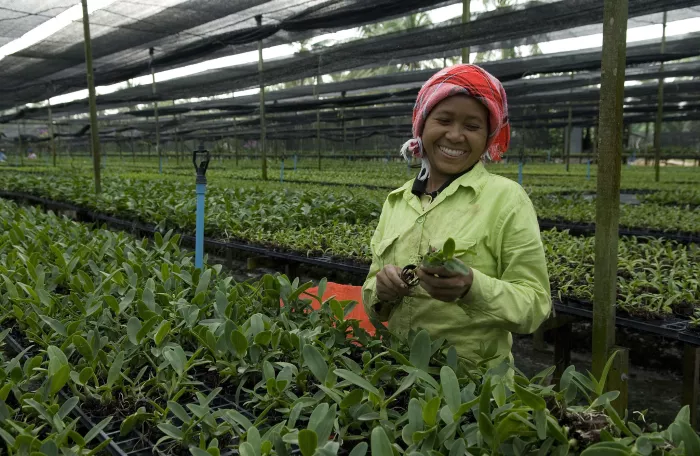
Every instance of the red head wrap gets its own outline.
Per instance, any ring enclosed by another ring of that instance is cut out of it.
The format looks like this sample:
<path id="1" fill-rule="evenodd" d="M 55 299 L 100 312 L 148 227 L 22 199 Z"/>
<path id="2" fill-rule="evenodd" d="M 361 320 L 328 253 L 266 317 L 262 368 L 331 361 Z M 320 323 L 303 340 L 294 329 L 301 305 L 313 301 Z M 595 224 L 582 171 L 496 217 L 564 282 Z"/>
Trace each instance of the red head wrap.
<path id="1" fill-rule="evenodd" d="M 509 123 L 506 93 L 500 81 L 479 66 L 468 64 L 460 64 L 440 70 L 422 86 L 413 109 L 412 126 L 413 139 L 405 143 L 401 151 L 406 159 L 410 159 L 409 152 L 414 156 L 423 160 L 423 167 L 418 179 L 425 179 L 429 173 L 427 157 L 425 157 L 421 138 L 426 119 L 433 108 L 441 101 L 448 97 L 459 94 L 464 94 L 479 100 L 487 109 L 489 113 L 489 128 L 486 152 L 486 156 L 493 161 L 498 161 L 508 148 L 510 141 L 510 127 Z"/>

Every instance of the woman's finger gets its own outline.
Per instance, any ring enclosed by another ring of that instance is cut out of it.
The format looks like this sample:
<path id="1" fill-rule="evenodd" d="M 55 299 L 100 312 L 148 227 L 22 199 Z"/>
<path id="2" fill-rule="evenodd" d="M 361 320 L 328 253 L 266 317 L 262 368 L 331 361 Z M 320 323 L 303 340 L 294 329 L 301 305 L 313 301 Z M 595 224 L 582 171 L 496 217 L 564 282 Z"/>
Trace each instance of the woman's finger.
<path id="1" fill-rule="evenodd" d="M 408 286 L 401 277 L 401 269 L 397 267 L 386 267 L 386 273 L 388 278 L 391 282 L 395 290 L 401 294 L 408 291 Z"/>
<path id="2" fill-rule="evenodd" d="M 433 275 L 437 275 L 441 277 L 455 277 L 463 274 L 449 270 L 446 268 L 441 266 L 435 267 L 424 266 L 422 265 L 419 269 L 424 271 L 426 274 Z"/>
<path id="3" fill-rule="evenodd" d="M 435 277 L 420 270 L 418 272 L 418 276 L 421 282 L 427 284 L 433 288 L 438 289 L 455 289 L 464 287 L 463 279 L 459 276 L 451 277 Z"/>

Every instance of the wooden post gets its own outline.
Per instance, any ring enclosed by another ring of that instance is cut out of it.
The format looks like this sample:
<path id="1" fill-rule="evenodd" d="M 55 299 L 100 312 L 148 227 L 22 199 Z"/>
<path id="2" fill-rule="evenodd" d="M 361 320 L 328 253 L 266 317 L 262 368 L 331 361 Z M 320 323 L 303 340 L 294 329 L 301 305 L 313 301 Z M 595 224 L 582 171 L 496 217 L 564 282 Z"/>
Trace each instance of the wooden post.
<path id="1" fill-rule="evenodd" d="M 90 126 L 92 144 L 93 166 L 95 185 L 95 191 L 97 194 L 101 193 L 100 147 L 97 117 L 96 102 L 96 96 L 94 78 L 90 32 L 87 0 L 81 0 L 82 6 L 84 41 L 86 64 L 87 83 L 89 95 L 90 117 Z"/>
<path id="2" fill-rule="evenodd" d="M 318 160 L 318 169 L 321 170 L 321 143 L 320 132 L 321 128 L 320 123 L 320 110 L 317 106 L 316 115 L 316 144 Z M 316 83 L 314 86 L 314 96 L 315 100 L 319 101 L 319 87 L 321 83 L 321 57 L 319 54 L 318 61 L 317 74 L 316 79 Z"/>
<path id="3" fill-rule="evenodd" d="M 544 328 L 540 327 L 533 334 L 533 348 L 535 351 L 544 352 L 546 351 L 545 332 Z"/>
<path id="4" fill-rule="evenodd" d="M 612 347 L 610 354 L 617 352 L 608 376 L 607 387 L 607 391 L 619 391 L 620 394 L 617 399 L 612 402 L 612 405 L 621 416 L 625 416 L 628 406 L 628 390 L 629 368 L 629 349 L 622 347 Z"/>
<path id="5" fill-rule="evenodd" d="M 464 34 L 468 29 L 468 25 L 467 25 L 470 21 L 470 0 L 463 0 L 462 22 L 463 26 L 462 29 Z M 470 50 L 470 46 L 467 45 L 462 48 L 461 62 L 464 64 L 469 64 Z"/>
<path id="6" fill-rule="evenodd" d="M 655 169 L 655 181 L 659 183 L 660 177 L 661 142 L 663 111 L 664 87 L 665 80 L 663 76 L 664 66 L 664 62 L 662 59 L 660 66 L 661 77 L 659 78 L 657 98 L 657 113 L 654 128 L 654 147 L 655 159 L 654 163 Z M 663 28 L 661 46 L 661 54 L 665 54 L 666 40 L 666 34 L 667 12 L 664 10 L 663 17 Z"/>
<path id="7" fill-rule="evenodd" d="M 607 361 L 608 355 L 615 342 L 615 307 L 616 303 L 618 236 L 620 204 L 619 200 L 623 122 L 623 110 L 626 52 L 626 39 L 628 8 L 628 0 L 605 0 L 599 119 L 599 163 L 597 177 L 596 217 L 595 238 L 593 341 L 592 347 L 593 363 L 593 375 L 599 378 Z"/>
<path id="8" fill-rule="evenodd" d="M 565 159 L 566 163 L 565 165 L 567 174 L 570 169 L 570 161 L 571 143 L 572 137 L 571 139 L 572 127 L 572 109 L 571 102 L 569 102 L 568 113 L 568 118 L 566 134 L 565 155 L 566 155 Z M 569 79 L 573 80 L 574 76 L 572 72 Z M 570 89 L 570 93 L 572 93 L 573 89 Z"/>
<path id="9" fill-rule="evenodd" d="M 262 180 L 267 180 L 267 174 L 266 151 L 265 146 L 266 136 L 265 113 L 265 91 L 263 75 L 263 67 L 262 40 L 258 40 L 258 65 L 260 85 L 260 117 L 261 139 L 261 153 L 262 175 Z M 262 15 L 255 16 L 258 28 L 262 26 Z"/>
<path id="10" fill-rule="evenodd" d="M 684 344 L 683 367 L 683 384 L 682 405 L 688 405 L 690 409 L 690 413 L 691 423 L 693 427 L 697 427 L 697 406 L 698 394 L 700 387 L 700 347 L 686 343 Z"/>
<path id="11" fill-rule="evenodd" d="M 346 157 L 346 148 L 347 132 L 345 118 L 344 114 L 345 114 L 345 107 L 341 108 L 341 119 L 343 136 L 342 153 L 343 157 Z M 346 91 L 342 91 L 340 96 L 344 99 L 346 95 Z"/>

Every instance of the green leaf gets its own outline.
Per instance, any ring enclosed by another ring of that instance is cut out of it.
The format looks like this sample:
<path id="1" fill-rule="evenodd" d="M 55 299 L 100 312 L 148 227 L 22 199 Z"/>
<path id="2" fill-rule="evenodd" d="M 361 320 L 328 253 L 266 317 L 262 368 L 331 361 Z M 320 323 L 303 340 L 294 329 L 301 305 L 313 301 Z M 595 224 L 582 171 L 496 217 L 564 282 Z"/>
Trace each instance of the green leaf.
<path id="1" fill-rule="evenodd" d="M 454 239 L 450 238 L 448 238 L 445 242 L 442 249 L 444 258 L 446 260 L 453 258 L 455 251 L 455 243 Z"/>
<path id="2" fill-rule="evenodd" d="M 168 401 L 167 404 L 168 408 L 173 414 L 175 416 L 184 423 L 188 423 L 191 418 L 185 409 L 179 403 L 172 401 Z"/>
<path id="3" fill-rule="evenodd" d="M 92 348 L 88 342 L 81 336 L 76 334 L 72 337 L 72 341 L 79 353 L 87 360 L 91 362 L 94 358 L 94 356 Z"/>
<path id="4" fill-rule="evenodd" d="M 516 383 L 514 383 L 514 388 L 515 392 L 520 399 L 526 405 L 534 410 L 544 410 L 546 407 L 545 399 L 540 396 L 522 387 Z"/>
<path id="5" fill-rule="evenodd" d="M 689 423 L 682 421 L 672 423 L 674 429 L 674 435 L 678 436 L 685 446 L 686 454 L 691 455 L 700 455 L 700 438 Z"/>
<path id="6" fill-rule="evenodd" d="M 94 373 L 93 369 L 90 367 L 86 367 L 81 370 L 81 371 L 78 378 L 81 384 L 85 384 L 93 377 Z"/>
<path id="7" fill-rule="evenodd" d="M 142 327 L 142 323 L 138 317 L 132 316 L 127 323 L 127 333 L 128 337 L 132 344 L 139 345 L 140 341 L 137 336 Z"/>
<path id="8" fill-rule="evenodd" d="M 163 320 L 158 327 L 153 337 L 153 339 L 157 346 L 161 345 L 161 344 L 170 331 L 171 329 L 171 324 L 170 320 Z"/>
<path id="9" fill-rule="evenodd" d="M 47 348 L 47 351 L 49 359 L 48 372 L 49 376 L 56 375 L 62 368 L 66 367 L 70 368 L 67 358 L 63 351 L 59 348 L 50 344 Z"/>
<path id="10" fill-rule="evenodd" d="M 359 442 L 353 449 L 349 454 L 349 456 L 366 456 L 368 445 L 366 442 Z"/>
<path id="11" fill-rule="evenodd" d="M 581 456 L 627 456 L 631 455 L 630 450 L 623 444 L 616 442 L 601 442 L 593 445 L 584 450 L 581 454 Z M 686 454 L 692 454 L 691 452 Z"/>
<path id="12" fill-rule="evenodd" d="M 298 437 L 299 447 L 301 452 L 303 456 L 313 456 L 316 450 L 318 442 L 318 438 L 316 432 L 312 430 L 307 429 L 299 430 Z"/>
<path id="13" fill-rule="evenodd" d="M 196 296 L 207 291 L 210 282 L 212 271 L 211 269 L 206 269 L 200 276 L 198 284 L 195 292 L 195 296 Z"/>
<path id="14" fill-rule="evenodd" d="M 163 355 L 168 361 L 172 367 L 179 375 L 183 375 L 184 373 L 187 361 L 187 358 L 185 353 L 181 346 L 177 345 L 173 347 L 167 346 L 163 351 Z"/>
<path id="15" fill-rule="evenodd" d="M 157 425 L 160 430 L 165 434 L 173 438 L 174 439 L 179 441 L 183 439 L 184 435 L 181 429 L 177 427 L 170 423 L 161 423 Z"/>
<path id="16" fill-rule="evenodd" d="M 412 365 L 417 368 L 426 371 L 428 370 L 429 362 L 431 354 L 431 343 L 429 334 L 427 330 L 421 330 L 416 335 L 411 345 L 411 348 L 409 360 Z"/>
<path id="17" fill-rule="evenodd" d="M 61 419 L 65 419 L 68 415 L 75 407 L 79 401 L 79 397 L 72 397 L 65 402 L 64 402 L 57 413 Z"/>
<path id="18" fill-rule="evenodd" d="M 547 436 L 547 423 L 546 414 L 545 410 L 535 410 L 534 413 L 537 435 L 540 440 L 545 440 Z"/>
<path id="19" fill-rule="evenodd" d="M 130 306 L 134 299 L 136 294 L 136 290 L 132 288 L 127 293 L 124 297 L 120 302 L 118 308 L 118 314 L 123 312 Z"/>
<path id="20" fill-rule="evenodd" d="M 69 365 L 63 365 L 50 379 L 50 392 L 53 396 L 60 391 L 69 379 L 71 370 Z"/>
<path id="21" fill-rule="evenodd" d="M 250 444 L 251 443 L 245 442 L 240 445 L 239 450 L 241 456 L 256 456 L 256 453 L 254 447 Z"/>
<path id="22" fill-rule="evenodd" d="M 619 391 L 609 391 L 596 398 L 590 406 L 591 409 L 604 405 L 609 402 L 613 401 L 619 397 Z"/>
<path id="23" fill-rule="evenodd" d="M 308 344 L 303 347 L 304 364 L 309 367 L 312 373 L 321 384 L 324 384 L 328 373 L 328 365 L 322 355 L 314 346 Z"/>
<path id="24" fill-rule="evenodd" d="M 379 390 L 375 387 L 366 379 L 348 370 L 344 369 L 335 369 L 335 374 L 340 377 L 354 384 L 379 397 L 380 395 Z M 308 345 L 304 347 L 306 348 Z"/>
<path id="25" fill-rule="evenodd" d="M 60 335 L 66 337 L 67 335 L 66 329 L 64 325 L 59 321 L 45 315 L 40 315 L 40 318 L 54 331 Z"/>
<path id="26" fill-rule="evenodd" d="M 389 439 L 383 427 L 377 426 L 372 430 L 371 437 L 371 456 L 394 456 L 393 448 Z"/>
<path id="27" fill-rule="evenodd" d="M 363 389 L 354 389 L 348 393 L 342 400 L 340 404 L 340 409 L 347 409 L 361 402 L 364 396 Z"/>
<path id="28" fill-rule="evenodd" d="M 440 373 L 440 380 L 446 404 L 447 404 L 453 414 L 457 412 L 461 404 L 461 394 L 457 377 L 454 371 L 449 366 L 442 366 Z"/>
<path id="29" fill-rule="evenodd" d="M 597 384 L 596 389 L 596 395 L 602 395 L 605 389 L 605 386 L 609 372 L 612 367 L 613 362 L 619 351 L 614 351 L 607 361 L 601 374 L 601 377 Z"/>
<path id="30" fill-rule="evenodd" d="M 125 357 L 124 352 L 120 351 L 116 356 L 109 368 L 106 386 L 111 388 L 120 376 Z"/>
<path id="31" fill-rule="evenodd" d="M 150 288 L 146 287 L 143 291 L 142 295 L 142 299 L 144 303 L 151 312 L 155 312 L 156 310 L 156 305 L 155 298 L 153 292 Z"/>
<path id="32" fill-rule="evenodd" d="M 237 356 L 241 358 L 245 356 L 248 349 L 248 342 L 244 334 L 238 330 L 231 331 L 231 342 Z"/>
<path id="33" fill-rule="evenodd" d="M 428 401 L 423 407 L 422 412 L 422 417 L 424 422 L 429 426 L 433 426 L 436 424 L 437 416 L 441 402 L 441 397 L 437 396 Z"/>
<path id="34" fill-rule="evenodd" d="M 91 428 L 89 432 L 85 436 L 85 442 L 86 444 L 98 436 L 101 431 L 110 423 L 113 417 L 112 416 L 108 416 L 97 424 L 97 425 Z"/>

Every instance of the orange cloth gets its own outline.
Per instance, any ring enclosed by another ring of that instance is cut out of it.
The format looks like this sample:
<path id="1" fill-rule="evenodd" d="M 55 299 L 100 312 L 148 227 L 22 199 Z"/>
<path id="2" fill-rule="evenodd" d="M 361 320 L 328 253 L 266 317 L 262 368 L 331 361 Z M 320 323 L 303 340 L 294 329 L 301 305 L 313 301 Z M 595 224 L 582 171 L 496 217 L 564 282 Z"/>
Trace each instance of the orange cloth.
<path id="1" fill-rule="evenodd" d="M 375 335 L 375 328 L 369 319 L 362 304 L 362 286 L 356 286 L 346 285 L 328 282 L 326 289 L 322 298 L 323 301 L 332 297 L 339 301 L 346 300 L 352 300 L 358 303 L 348 315 L 347 318 L 352 319 L 360 320 L 360 326 L 367 331 L 370 335 Z M 315 287 L 307 290 L 307 292 L 313 295 L 317 294 L 319 288 Z M 317 310 L 320 306 L 317 301 L 313 300 L 311 306 Z"/>

